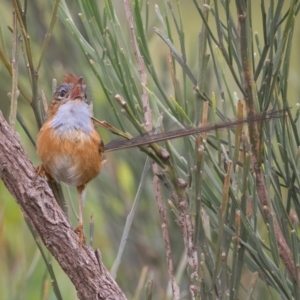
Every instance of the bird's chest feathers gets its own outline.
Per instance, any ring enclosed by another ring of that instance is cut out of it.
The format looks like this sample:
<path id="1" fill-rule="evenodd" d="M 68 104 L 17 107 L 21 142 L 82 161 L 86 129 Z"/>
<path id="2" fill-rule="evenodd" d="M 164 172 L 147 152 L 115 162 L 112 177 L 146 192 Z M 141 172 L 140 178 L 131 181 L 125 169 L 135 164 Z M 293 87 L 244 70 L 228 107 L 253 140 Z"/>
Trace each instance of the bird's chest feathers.
<path id="1" fill-rule="evenodd" d="M 91 122 L 91 113 L 89 107 L 85 102 L 79 101 L 69 101 L 61 105 L 51 121 L 50 125 L 53 129 L 55 134 L 62 136 L 70 135 L 75 131 L 80 132 L 87 135 L 91 134 L 93 130 L 93 126 Z"/>
<path id="2" fill-rule="evenodd" d="M 69 101 L 59 107 L 46 130 L 41 130 L 40 139 L 49 134 L 50 138 L 47 143 L 40 142 L 42 146 L 44 143 L 46 148 L 40 147 L 40 155 L 48 173 L 57 181 L 62 181 L 73 186 L 79 186 L 95 177 L 100 172 L 102 155 L 99 151 L 100 138 L 93 126 L 91 119 L 91 113 L 87 104 L 80 101 Z"/>

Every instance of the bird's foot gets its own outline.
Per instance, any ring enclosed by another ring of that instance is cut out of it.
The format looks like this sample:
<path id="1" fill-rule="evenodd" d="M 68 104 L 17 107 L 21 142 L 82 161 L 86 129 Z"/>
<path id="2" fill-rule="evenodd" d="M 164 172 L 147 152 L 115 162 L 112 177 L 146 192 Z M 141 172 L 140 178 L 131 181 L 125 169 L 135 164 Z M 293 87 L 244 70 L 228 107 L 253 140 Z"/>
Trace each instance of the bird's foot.
<path id="1" fill-rule="evenodd" d="M 39 175 L 44 175 L 45 170 L 44 169 L 43 165 L 40 165 L 35 168 L 36 177 L 35 175 L 35 181 Z"/>
<path id="2" fill-rule="evenodd" d="M 44 176 L 46 177 L 48 181 L 52 181 L 53 180 L 49 173 L 45 170 L 44 166 L 42 164 L 38 166 L 35 169 L 36 174 L 35 179 L 36 180 L 39 175 Z"/>
<path id="3" fill-rule="evenodd" d="M 84 233 L 83 226 L 84 225 L 79 223 L 75 230 L 75 231 L 78 235 L 79 239 L 79 246 L 82 247 L 82 245 L 86 243 L 86 239 Z"/>

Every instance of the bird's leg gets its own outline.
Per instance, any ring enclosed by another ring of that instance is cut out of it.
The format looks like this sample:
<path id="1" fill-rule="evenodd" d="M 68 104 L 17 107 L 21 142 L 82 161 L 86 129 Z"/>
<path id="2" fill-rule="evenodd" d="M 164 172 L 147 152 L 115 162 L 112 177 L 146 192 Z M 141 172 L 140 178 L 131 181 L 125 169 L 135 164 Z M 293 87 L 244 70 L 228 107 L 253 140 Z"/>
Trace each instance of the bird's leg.
<path id="1" fill-rule="evenodd" d="M 79 209 L 79 223 L 75 230 L 76 233 L 78 233 L 79 239 L 79 244 L 81 247 L 86 240 L 84 235 L 83 224 L 83 193 L 85 186 L 86 185 L 82 185 L 82 186 L 77 187 L 78 194 L 79 198 L 78 197 Z"/>

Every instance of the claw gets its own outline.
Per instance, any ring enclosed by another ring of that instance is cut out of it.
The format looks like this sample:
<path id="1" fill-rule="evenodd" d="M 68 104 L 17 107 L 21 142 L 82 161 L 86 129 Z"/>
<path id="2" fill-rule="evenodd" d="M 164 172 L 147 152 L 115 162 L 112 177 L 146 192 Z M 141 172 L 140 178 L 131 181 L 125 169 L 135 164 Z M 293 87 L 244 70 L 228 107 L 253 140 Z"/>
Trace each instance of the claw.
<path id="1" fill-rule="evenodd" d="M 36 178 L 41 175 L 41 176 L 45 176 L 46 177 L 48 181 L 52 181 L 53 179 L 50 175 L 45 169 L 43 165 L 42 164 L 38 166 L 35 169 L 36 175 L 34 179 L 34 180 L 38 179 Z"/>
<path id="2" fill-rule="evenodd" d="M 82 247 L 82 245 L 86 243 L 86 239 L 84 234 L 83 225 L 84 224 L 80 224 L 76 227 L 75 231 L 78 235 L 79 239 L 79 246 Z"/>

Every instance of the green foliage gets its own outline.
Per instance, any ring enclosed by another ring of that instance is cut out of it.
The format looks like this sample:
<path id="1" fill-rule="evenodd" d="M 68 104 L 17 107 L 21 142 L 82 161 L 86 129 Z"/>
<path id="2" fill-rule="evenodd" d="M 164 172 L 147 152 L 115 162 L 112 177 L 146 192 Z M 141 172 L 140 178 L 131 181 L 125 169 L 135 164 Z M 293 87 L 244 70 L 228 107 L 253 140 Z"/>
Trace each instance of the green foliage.
<path id="1" fill-rule="evenodd" d="M 38 125 L 41 125 L 44 112 L 41 103 L 41 91 L 47 85 L 47 95 L 50 100 L 51 78 L 72 72 L 82 75 L 90 86 L 96 118 L 108 121 L 121 130 L 132 135 L 143 134 L 151 128 L 160 132 L 162 113 L 164 127 L 184 128 L 227 121 L 231 118 L 240 118 L 243 110 L 250 114 L 291 107 L 285 117 L 249 125 L 249 134 L 246 126 L 205 133 L 158 145 L 140 148 L 160 167 L 155 171 L 165 188 L 162 195 L 167 212 L 167 227 L 169 232 L 175 280 L 180 289 L 180 299 L 259 299 L 263 297 L 278 299 L 300 298 L 298 283 L 299 247 L 298 221 L 300 217 L 299 194 L 300 185 L 299 166 L 299 110 L 291 100 L 298 91 L 289 82 L 293 80 L 290 61 L 296 53 L 295 42 L 299 1 L 261 1 L 260 5 L 245 1 L 172 1 L 162 0 L 156 5 L 146 1 L 131 0 L 132 25 L 127 1 L 122 5 L 117 1 L 76 0 L 72 5 L 62 0 L 44 7 L 24 1 L 25 9 L 12 31 L 18 30 L 23 39 L 1 29 L 0 58 L 9 74 L 13 75 L 11 95 L 12 103 L 18 104 L 17 120 L 21 126 L 15 125 L 31 158 L 38 163 L 28 137 L 33 141 L 37 128 L 28 115 L 32 109 Z M 161 222 L 156 201 L 159 195 L 152 191 L 148 160 L 135 149 L 107 155 L 108 161 L 101 175 L 89 185 L 85 213 L 85 228 L 92 213 L 95 224 L 93 246 L 100 249 L 104 261 L 129 299 L 173 299 L 170 283 L 170 267 L 166 262 L 165 238 L 161 233 Z M 19 235 L 13 241 L 10 236 L 15 233 L 12 223 L 16 222 L 18 231 L 24 226 L 11 200 L 5 191 L 0 199 L 0 222 L 4 229 L 0 239 L 4 247 L 0 258 L 4 265 L 0 270 L 8 283 L 12 276 L 9 269 L 15 258 L 26 261 L 16 267 L 18 276 L 12 280 L 13 291 L 1 285 L 2 297 L 9 299 L 27 298 L 60 299 L 74 299 L 75 291 L 70 292 L 70 283 L 32 231 L 35 242 L 26 243 L 24 251 L 17 251 L 22 239 Z M 41 34 L 33 30 L 43 23 L 43 34 L 48 34 L 42 47 Z M 18 65 L 10 63 L 10 54 L 14 44 Z M 145 119 L 145 105 L 151 106 L 153 119 Z M 14 10 L 21 12 L 19 1 L 12 1 Z M 101 130 L 105 142 L 114 138 Z M 69 208 L 69 217 L 75 223 L 75 217 Z M 60 21 L 55 25 L 57 8 Z M 40 17 L 36 20 L 30 16 L 35 13 Z M 71 197 L 76 199 L 75 191 L 71 190 Z M 23 229 L 26 240 L 30 233 Z M 64 195 L 68 194 L 67 188 L 63 187 Z M 24 105 L 23 98 L 31 105 Z M 166 158 L 164 147 L 170 156 Z M 1 213 L 9 210 L 9 216 Z M 45 7 L 52 12 L 51 18 Z M 48 39 L 53 31 L 53 40 Z M 53 289 L 48 289 L 53 280 Z M 264 190 L 268 198 L 263 199 Z"/>

